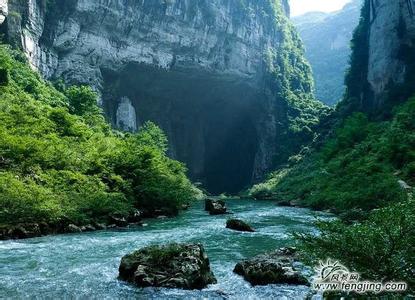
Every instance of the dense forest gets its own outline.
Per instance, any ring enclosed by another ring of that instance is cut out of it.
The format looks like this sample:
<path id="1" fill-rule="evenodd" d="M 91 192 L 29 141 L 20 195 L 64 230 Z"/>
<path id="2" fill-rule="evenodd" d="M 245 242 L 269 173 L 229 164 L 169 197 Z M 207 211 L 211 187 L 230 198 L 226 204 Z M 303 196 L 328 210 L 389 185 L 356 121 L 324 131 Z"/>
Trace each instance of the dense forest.
<path id="1" fill-rule="evenodd" d="M 79 86 L 65 87 L 60 81 L 56 88 L 51 84 L 42 80 L 38 74 L 31 70 L 24 55 L 20 51 L 12 50 L 8 46 L 0 45 L 1 82 L 0 115 L 0 226 L 5 227 L 28 223 L 45 223 L 53 228 L 61 227 L 69 224 L 84 225 L 100 222 L 107 224 L 111 214 L 127 218 L 136 209 L 143 209 L 151 214 L 158 210 L 163 210 L 162 214 L 176 214 L 182 205 L 194 200 L 200 192 L 194 187 L 186 176 L 186 169 L 184 165 L 167 157 L 167 140 L 163 132 L 154 123 L 146 123 L 137 134 L 120 133 L 114 130 L 107 124 L 101 110 L 97 105 L 97 96 L 89 87 Z"/>

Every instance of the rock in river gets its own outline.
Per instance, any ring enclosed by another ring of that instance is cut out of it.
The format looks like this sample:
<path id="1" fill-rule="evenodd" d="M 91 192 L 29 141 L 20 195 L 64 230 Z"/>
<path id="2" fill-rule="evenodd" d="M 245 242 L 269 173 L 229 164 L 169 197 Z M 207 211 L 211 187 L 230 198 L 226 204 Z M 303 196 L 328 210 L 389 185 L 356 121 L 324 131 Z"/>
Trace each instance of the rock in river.
<path id="1" fill-rule="evenodd" d="M 302 275 L 300 271 L 294 268 L 296 250 L 293 248 L 282 248 L 274 252 L 257 256 L 251 259 L 240 262 L 235 266 L 234 271 L 237 274 L 242 276 L 253 285 L 285 284 L 308 285 L 308 280 Z"/>
<path id="2" fill-rule="evenodd" d="M 221 200 L 216 200 L 209 199 L 205 200 L 205 210 L 209 212 L 211 215 L 215 215 L 226 214 L 227 212 L 226 204 L 225 201 Z"/>
<path id="3" fill-rule="evenodd" d="M 78 233 L 82 232 L 81 228 L 73 224 L 69 224 L 69 225 L 65 227 L 64 232 L 67 233 Z"/>
<path id="4" fill-rule="evenodd" d="M 255 232 L 255 231 L 250 225 L 245 222 L 241 220 L 235 219 L 228 219 L 226 223 L 226 228 L 238 231 L 249 232 Z"/>
<path id="5" fill-rule="evenodd" d="M 189 289 L 202 289 L 211 284 L 216 283 L 216 280 L 210 268 L 209 260 L 202 245 L 198 244 L 171 244 L 163 246 L 151 246 L 140 249 L 123 257 L 119 269 L 119 279 L 133 283 L 140 287 L 160 287 Z"/>
<path id="6" fill-rule="evenodd" d="M 109 218 L 110 223 L 112 223 L 119 227 L 127 227 L 129 224 L 127 220 L 122 215 L 112 214 L 114 215 L 110 215 Z"/>

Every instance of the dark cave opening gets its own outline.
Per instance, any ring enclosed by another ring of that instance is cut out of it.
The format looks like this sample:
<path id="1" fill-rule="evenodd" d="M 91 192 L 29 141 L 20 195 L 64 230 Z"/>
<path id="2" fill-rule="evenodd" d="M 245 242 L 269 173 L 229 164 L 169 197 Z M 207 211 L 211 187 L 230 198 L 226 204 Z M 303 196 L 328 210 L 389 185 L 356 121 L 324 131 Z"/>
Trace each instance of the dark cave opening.
<path id="1" fill-rule="evenodd" d="M 165 70 L 149 66 L 136 64 L 129 64 L 120 72 L 102 70 L 105 82 L 105 88 L 103 96 L 105 110 L 112 123 L 116 125 L 116 113 L 119 101 L 123 97 L 128 97 L 135 109 L 137 116 L 137 122 L 153 121 L 165 131 L 169 139 L 170 147 L 169 153 L 172 157 L 187 164 L 190 178 L 196 182 L 201 182 L 210 193 L 219 194 L 224 192 L 232 194 L 240 191 L 251 183 L 258 141 L 257 127 L 260 111 L 257 104 L 262 95 L 251 81 L 240 77 L 208 72 L 204 70 L 189 68 L 183 69 Z"/>

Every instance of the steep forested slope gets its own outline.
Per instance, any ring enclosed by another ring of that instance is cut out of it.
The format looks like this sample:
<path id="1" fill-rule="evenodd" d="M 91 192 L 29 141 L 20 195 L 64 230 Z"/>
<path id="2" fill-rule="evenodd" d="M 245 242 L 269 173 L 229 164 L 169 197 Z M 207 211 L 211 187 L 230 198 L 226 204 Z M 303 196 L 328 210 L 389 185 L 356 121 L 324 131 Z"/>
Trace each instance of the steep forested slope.
<path id="1" fill-rule="evenodd" d="M 186 176 L 186 169 L 182 164 L 166 157 L 167 141 L 162 131 L 153 124 L 147 122 L 137 134 L 122 134 L 113 130 L 105 121 L 101 111 L 96 104 L 96 95 L 90 88 L 82 87 L 62 88 L 60 92 L 50 84 L 42 80 L 39 75 L 31 70 L 23 54 L 0 44 L 0 228 L 26 223 L 43 223 L 57 230 L 61 230 L 69 223 L 83 225 L 98 222 L 108 223 L 111 214 L 127 217 L 137 208 L 153 211 L 157 209 L 165 209 L 167 213 L 176 213 L 181 204 L 193 200 L 197 193 Z"/>
<path id="2" fill-rule="evenodd" d="M 414 62 L 414 20 L 405 1 L 390 2 L 386 1 L 365 1 L 362 10 L 361 21 L 354 33 L 352 45 L 351 67 L 346 77 L 347 88 L 344 100 L 340 103 L 335 114 L 335 125 L 330 134 L 311 151 L 305 151 L 292 159 L 292 167 L 273 173 L 267 182 L 258 185 L 251 189 L 252 196 L 271 198 L 287 203 L 304 205 L 319 209 L 329 209 L 340 214 L 341 221 L 319 224 L 322 236 L 307 235 L 298 236 L 301 248 L 309 259 L 335 258 L 371 279 L 405 281 L 414 289 L 413 272 L 414 258 L 413 239 L 415 231 L 415 204 L 412 196 L 415 180 L 415 98 L 410 96 L 414 94 L 413 66 Z"/>

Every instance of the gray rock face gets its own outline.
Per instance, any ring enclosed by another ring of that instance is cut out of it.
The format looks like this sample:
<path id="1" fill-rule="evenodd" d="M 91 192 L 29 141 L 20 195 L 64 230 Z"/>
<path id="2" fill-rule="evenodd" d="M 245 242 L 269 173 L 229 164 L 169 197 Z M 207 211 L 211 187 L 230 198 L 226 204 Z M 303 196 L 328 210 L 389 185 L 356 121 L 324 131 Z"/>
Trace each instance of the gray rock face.
<path id="1" fill-rule="evenodd" d="M 371 20 L 369 44 L 369 65 L 368 80 L 374 94 L 374 105 L 377 106 L 381 105 L 386 96 L 389 85 L 404 83 L 407 67 L 407 63 L 403 60 L 401 51 L 405 45 L 413 48 L 413 41 L 415 37 L 415 4 L 413 1 L 401 0 L 391 1 L 385 0 L 371 1 Z"/>
<path id="2" fill-rule="evenodd" d="M 0 26 L 4 22 L 8 14 L 8 1 L 6 0 L 0 0 Z"/>
<path id="3" fill-rule="evenodd" d="M 226 223 L 226 228 L 238 231 L 247 232 L 255 232 L 255 230 L 247 223 L 241 220 L 235 219 L 228 219 Z"/>
<path id="4" fill-rule="evenodd" d="M 201 181 L 214 193 L 238 191 L 270 170 L 283 147 L 279 142 L 289 127 L 289 104 L 276 99 L 281 87 L 272 84 L 272 71 L 277 70 L 282 49 L 295 36 L 285 14 L 289 13 L 288 1 L 183 0 L 127 1 L 58 0 L 54 2 L 9 0 L 9 12 L 7 34 L 9 40 L 23 49 L 31 62 L 47 79 L 63 78 L 66 82 L 91 85 L 100 95 L 101 102 L 110 121 L 122 129 L 130 131 L 136 130 L 140 123 L 150 120 L 158 124 L 169 136 L 171 157 L 187 163 L 191 177 L 196 181 Z M 305 76 L 293 75 L 287 83 L 293 85 L 292 92 L 303 95 L 310 95 L 312 86 L 303 83 Z M 307 72 L 308 66 L 301 55 L 291 60 L 293 69 Z"/>
<path id="5" fill-rule="evenodd" d="M 137 121 L 136 112 L 134 107 L 131 102 L 127 97 L 123 97 L 118 105 L 117 111 L 116 114 L 116 121 L 117 127 L 125 131 L 134 132 L 137 130 Z"/>
<path id="6" fill-rule="evenodd" d="M 82 232 L 81 228 L 73 224 L 69 224 L 64 230 L 65 233 L 80 233 Z"/>
<path id="7" fill-rule="evenodd" d="M 123 257 L 119 269 L 119 278 L 126 281 L 133 283 L 140 287 L 160 287 L 190 289 L 202 289 L 211 284 L 216 283 L 216 279 L 210 269 L 209 260 L 204 250 L 203 246 L 196 244 L 173 244 L 164 246 L 153 246 L 144 248 Z"/>
<path id="8" fill-rule="evenodd" d="M 225 214 L 227 213 L 227 209 L 225 201 L 221 200 L 216 200 L 209 199 L 205 200 L 205 210 L 209 212 L 210 215 L 220 215 Z"/>
<path id="9" fill-rule="evenodd" d="M 298 29 L 306 49 L 306 56 L 312 66 L 316 87 L 316 97 L 328 105 L 336 104 L 342 98 L 344 91 L 344 76 L 349 64 L 349 59 L 351 52 L 350 43 L 353 32 L 359 21 L 361 8 L 363 0 L 355 0 L 346 5 L 342 10 L 332 13 L 312 12 L 292 19 Z"/>
<path id="10" fill-rule="evenodd" d="M 415 44 L 415 2 L 408 0 L 398 0 L 394 1 L 382 0 L 365 0 L 365 5 L 362 13 L 361 25 L 358 37 L 360 48 L 358 45 L 358 57 L 355 58 L 357 62 L 353 67 L 354 72 L 350 82 L 351 86 L 348 90 L 347 96 L 346 111 L 348 106 L 355 110 L 362 110 L 366 112 L 388 117 L 393 106 L 407 100 L 415 91 L 413 82 L 415 70 L 414 62 Z"/>
<path id="11" fill-rule="evenodd" d="M 282 248 L 272 253 L 259 255 L 249 260 L 245 260 L 237 264 L 234 269 L 235 273 L 242 276 L 253 285 L 284 284 L 309 285 L 308 281 L 306 277 L 302 275 L 301 270 L 297 270 L 294 266 L 295 262 L 295 249 L 291 248 Z"/>

